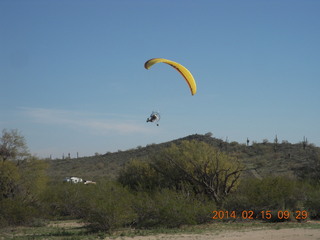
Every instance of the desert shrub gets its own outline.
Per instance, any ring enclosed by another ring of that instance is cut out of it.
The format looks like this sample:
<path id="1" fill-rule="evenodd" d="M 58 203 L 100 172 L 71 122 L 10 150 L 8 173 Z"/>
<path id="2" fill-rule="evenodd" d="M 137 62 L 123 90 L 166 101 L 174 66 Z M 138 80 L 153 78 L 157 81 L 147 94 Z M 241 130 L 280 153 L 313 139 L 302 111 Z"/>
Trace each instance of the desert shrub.
<path id="1" fill-rule="evenodd" d="M 88 186 L 81 184 L 59 183 L 55 183 L 48 186 L 42 197 L 42 206 L 45 211 L 43 212 L 47 212 L 47 216 L 55 218 L 64 217 L 72 217 L 79 218 L 83 217 L 83 211 L 82 207 L 83 203 L 87 201 L 91 197 L 87 197 L 87 193 L 92 186 Z"/>
<path id="2" fill-rule="evenodd" d="M 119 175 L 118 180 L 123 186 L 127 186 L 131 189 L 136 191 L 143 190 L 153 190 L 157 188 L 158 186 L 158 175 L 155 170 L 151 167 L 149 163 L 146 162 L 141 160 L 133 159 L 125 165 L 125 167 L 120 171 Z"/>
<path id="3" fill-rule="evenodd" d="M 153 227 L 157 225 L 159 221 L 159 210 L 156 206 L 156 204 L 153 198 L 146 192 L 137 192 L 134 199 L 133 204 L 133 209 L 137 215 L 135 221 L 134 219 L 134 223 L 135 227 L 140 228 L 148 228 Z"/>
<path id="4" fill-rule="evenodd" d="M 262 179 L 244 179 L 240 185 L 238 190 L 226 200 L 224 205 L 227 210 L 234 210 L 238 212 L 247 211 L 251 210 L 258 214 L 264 211 L 270 211 L 273 217 L 269 219 L 263 219 L 269 221 L 289 220 L 292 219 L 278 219 L 277 212 L 286 210 L 292 212 L 303 207 L 303 196 L 305 196 L 302 186 L 296 181 L 287 177 L 278 176 L 276 177 L 269 177 Z"/>
<path id="5" fill-rule="evenodd" d="M 136 216 L 131 206 L 133 201 L 133 195 L 125 188 L 118 184 L 110 182 L 106 182 L 104 183 L 99 183 L 87 197 L 81 205 L 83 206 L 81 215 L 82 215 L 84 220 L 88 223 L 89 228 L 94 231 L 102 231 L 111 233 L 114 229 L 130 225 L 134 220 Z"/>
<path id="6" fill-rule="evenodd" d="M 37 207 L 25 202 L 24 203 L 22 199 L 5 199 L 1 201 L 0 202 L 0 219 L 1 227 L 8 226 L 19 226 L 17 225 L 33 226 L 36 221 L 39 223 L 43 220 L 40 217 L 41 212 Z"/>
<path id="7" fill-rule="evenodd" d="M 40 215 L 41 204 L 40 195 L 45 190 L 46 182 L 45 171 L 47 166 L 44 162 L 33 157 L 27 159 L 18 161 L 0 161 L 0 219 L 1 227 L 8 225 L 33 225 L 36 218 L 40 218 L 37 221 L 37 226 L 41 220 Z"/>
<path id="8" fill-rule="evenodd" d="M 198 197 L 193 199 L 191 202 L 192 205 L 194 210 L 195 219 L 197 224 L 201 224 L 205 223 L 213 221 L 212 220 L 212 211 L 217 208 L 217 206 L 215 202 L 209 199 L 205 196 L 198 196 Z"/>
<path id="9" fill-rule="evenodd" d="M 119 184 L 110 182 L 101 182 L 96 185 L 90 185 L 63 183 L 53 184 L 49 186 L 46 192 L 43 196 L 43 204 L 47 210 L 49 217 L 57 218 L 64 217 L 62 218 L 69 217 L 82 219 L 84 222 L 88 223 L 87 227 L 93 231 L 97 231 L 112 232 L 113 230 L 130 224 L 134 221 L 135 215 L 131 207 L 133 195 L 125 188 Z"/>
<path id="10" fill-rule="evenodd" d="M 174 191 L 174 190 L 163 189 L 150 195 L 144 192 L 140 193 L 137 193 L 133 207 L 137 215 L 135 223 L 137 228 L 149 228 L 164 227 L 171 228 L 178 227 L 182 225 L 187 225 L 201 223 L 212 220 L 210 218 L 211 212 L 215 205 L 212 200 L 205 203 L 193 197 L 184 195 L 183 193 Z"/>
<path id="11" fill-rule="evenodd" d="M 156 154 L 150 155 L 150 162 L 139 160 L 133 160 L 126 164 L 120 172 L 118 180 L 122 185 L 127 186 L 131 189 L 137 191 L 157 191 L 160 189 L 168 189 L 192 193 L 200 195 L 205 194 L 219 205 L 223 201 L 225 197 L 236 189 L 239 183 L 239 179 L 244 167 L 236 158 L 221 151 L 204 142 L 195 141 L 183 141 L 178 144 L 173 144 Z"/>
<path id="12" fill-rule="evenodd" d="M 320 187 L 319 185 L 317 186 L 310 186 L 306 194 L 306 198 L 305 205 L 307 211 L 308 211 L 310 218 L 315 219 L 320 219 Z"/>

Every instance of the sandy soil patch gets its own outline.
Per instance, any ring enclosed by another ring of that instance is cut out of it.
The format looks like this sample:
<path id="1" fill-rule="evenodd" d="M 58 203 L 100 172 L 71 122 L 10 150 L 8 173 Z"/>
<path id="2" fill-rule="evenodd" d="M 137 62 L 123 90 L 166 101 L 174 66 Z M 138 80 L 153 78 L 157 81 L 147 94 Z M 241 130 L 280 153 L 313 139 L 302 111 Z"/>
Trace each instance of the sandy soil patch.
<path id="1" fill-rule="evenodd" d="M 82 227 L 86 224 L 74 221 L 62 221 L 60 222 L 52 222 L 48 225 L 49 227 L 66 228 L 73 228 Z"/>
<path id="2" fill-rule="evenodd" d="M 123 237 L 119 237 L 114 240 L 255 240 L 259 239 L 266 240 L 320 240 L 320 229 L 294 228 L 292 229 L 285 229 L 273 230 L 275 229 L 259 230 L 230 231 L 222 232 L 211 232 L 200 234 L 162 234 L 150 236 Z M 104 240 L 108 240 L 112 238 L 107 238 Z"/>

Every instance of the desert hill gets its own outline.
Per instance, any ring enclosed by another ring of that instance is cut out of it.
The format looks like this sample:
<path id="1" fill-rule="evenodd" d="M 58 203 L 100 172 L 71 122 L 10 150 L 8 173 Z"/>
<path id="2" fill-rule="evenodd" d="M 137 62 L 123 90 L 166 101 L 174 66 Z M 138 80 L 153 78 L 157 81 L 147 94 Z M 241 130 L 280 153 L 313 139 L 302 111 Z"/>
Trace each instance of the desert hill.
<path id="1" fill-rule="evenodd" d="M 158 144 L 151 144 L 144 147 L 140 146 L 134 149 L 109 153 L 87 157 L 69 159 L 47 160 L 49 163 L 49 176 L 59 181 L 68 176 L 75 176 L 96 181 L 101 178 L 115 178 L 124 164 L 132 159 L 144 159 L 147 161 L 151 155 L 160 153 L 161 150 L 169 146 L 173 143 L 177 144 L 184 140 L 192 140 L 203 141 L 217 148 L 234 156 L 246 165 L 247 170 L 244 176 L 253 176 L 258 178 L 270 175 L 287 175 L 297 177 L 305 175 L 317 164 L 319 164 L 320 148 L 308 143 L 305 141 L 294 144 L 284 141 L 280 144 L 276 139 L 272 143 L 265 140 L 260 143 L 252 142 L 254 143 L 243 144 L 236 142 L 228 142 L 212 137 L 211 132 L 204 135 L 196 134 L 171 141 Z"/>

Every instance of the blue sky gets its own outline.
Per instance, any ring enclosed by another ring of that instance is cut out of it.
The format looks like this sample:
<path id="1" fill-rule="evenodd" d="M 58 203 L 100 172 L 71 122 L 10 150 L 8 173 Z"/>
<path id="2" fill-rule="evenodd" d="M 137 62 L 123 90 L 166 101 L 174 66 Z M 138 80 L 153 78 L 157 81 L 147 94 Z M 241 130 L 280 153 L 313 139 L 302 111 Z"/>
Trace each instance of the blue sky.
<path id="1" fill-rule="evenodd" d="M 277 134 L 279 141 L 286 140 L 293 143 L 301 142 L 304 136 L 312 143 L 320 147 L 320 78 L 320 0 L 198 0 L 134 0 L 73 0 L 58 1 L 42 0 L 0 0 L 0 129 L 18 129 L 25 138 L 31 152 L 41 157 L 59 158 L 64 154 L 85 156 L 128 149 L 171 140 L 192 134 L 212 132 L 214 137 L 245 143 L 247 137 L 252 141 L 261 142 L 264 138 L 272 142 Z M 191 71 L 197 81 L 198 93 L 192 97 L 187 85 L 179 73 L 165 64 L 154 65 L 150 70 L 144 69 L 144 62 L 154 57 L 162 57 L 181 63 Z M 160 126 L 144 122 L 153 109 L 161 113 Z"/>

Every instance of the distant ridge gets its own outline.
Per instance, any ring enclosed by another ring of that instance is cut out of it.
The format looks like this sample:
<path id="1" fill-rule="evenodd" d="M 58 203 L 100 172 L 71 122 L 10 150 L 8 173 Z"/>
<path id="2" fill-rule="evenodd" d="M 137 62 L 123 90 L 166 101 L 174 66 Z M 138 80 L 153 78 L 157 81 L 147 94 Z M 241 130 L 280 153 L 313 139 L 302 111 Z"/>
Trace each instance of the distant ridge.
<path id="1" fill-rule="evenodd" d="M 140 146 L 134 149 L 132 149 L 88 157 L 59 160 L 47 160 L 49 164 L 49 168 L 48 175 L 58 181 L 69 176 L 77 176 L 82 178 L 96 181 L 102 178 L 115 178 L 124 164 L 132 159 L 143 159 L 147 161 L 150 156 L 154 154 L 158 154 L 162 150 L 172 144 L 178 144 L 184 140 L 193 140 L 205 142 L 235 157 L 240 161 L 244 163 L 248 170 L 245 175 L 258 178 L 273 175 L 288 175 L 293 177 L 297 177 L 300 171 L 305 170 L 319 158 L 320 148 L 305 142 L 294 144 L 284 141 L 282 143 L 274 142 L 269 142 L 265 140 L 261 143 L 244 144 L 236 142 L 228 142 L 212 137 L 211 133 L 205 134 L 195 134 L 163 143 L 155 144 L 150 144 L 144 147 Z"/>

